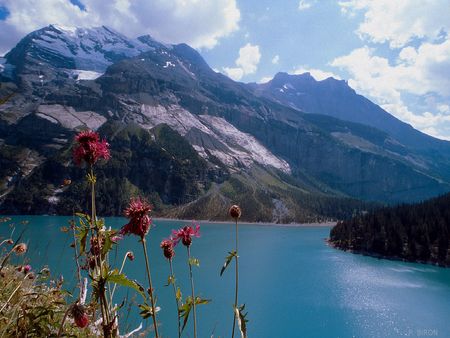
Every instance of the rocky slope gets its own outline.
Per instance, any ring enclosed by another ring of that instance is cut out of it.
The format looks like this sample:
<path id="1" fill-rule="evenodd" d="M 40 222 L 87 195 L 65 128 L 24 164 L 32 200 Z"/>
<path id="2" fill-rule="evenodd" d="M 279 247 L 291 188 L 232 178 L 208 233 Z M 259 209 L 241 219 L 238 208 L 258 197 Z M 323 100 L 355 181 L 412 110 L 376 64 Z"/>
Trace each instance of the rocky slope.
<path id="1" fill-rule="evenodd" d="M 111 143 L 114 158 L 99 173 L 106 183 L 100 188 L 101 211 L 105 214 L 119 214 L 124 202 L 131 194 L 142 193 L 152 200 L 161 215 L 221 219 L 228 204 L 235 201 L 248 205 L 246 220 L 275 221 L 299 221 L 343 217 L 371 206 L 357 200 L 389 202 L 421 200 L 450 190 L 446 176 L 439 174 L 447 169 L 445 161 L 436 163 L 437 171 L 421 153 L 386 132 L 327 116 L 304 113 L 271 97 L 255 95 L 254 88 L 236 82 L 212 70 L 195 50 L 186 45 L 163 45 L 148 37 L 129 39 L 105 27 L 93 29 L 66 29 L 50 26 L 30 34 L 5 56 L 0 73 L 0 97 L 5 99 L 0 108 L 0 160 L 2 164 L 0 180 L 1 210 L 5 213 L 40 213 L 47 212 L 70 213 L 73 205 L 80 209 L 86 193 L 82 182 L 61 188 L 61 181 L 66 177 L 77 183 L 83 176 L 81 169 L 74 169 L 69 157 L 73 135 L 82 128 L 98 129 Z"/>
<path id="2" fill-rule="evenodd" d="M 271 81 L 263 84 L 249 84 L 249 88 L 258 96 L 266 97 L 304 112 L 331 116 L 343 120 L 370 126 L 385 132 L 407 149 L 408 156 L 414 155 L 416 161 L 419 157 L 422 163 L 432 175 L 440 176 L 446 180 L 450 180 L 450 142 L 439 140 L 416 130 L 410 125 L 399 120 L 366 98 L 358 94 L 343 80 L 337 80 L 331 77 L 321 81 L 317 81 L 308 73 L 297 75 L 292 75 L 285 73 L 277 73 Z"/>

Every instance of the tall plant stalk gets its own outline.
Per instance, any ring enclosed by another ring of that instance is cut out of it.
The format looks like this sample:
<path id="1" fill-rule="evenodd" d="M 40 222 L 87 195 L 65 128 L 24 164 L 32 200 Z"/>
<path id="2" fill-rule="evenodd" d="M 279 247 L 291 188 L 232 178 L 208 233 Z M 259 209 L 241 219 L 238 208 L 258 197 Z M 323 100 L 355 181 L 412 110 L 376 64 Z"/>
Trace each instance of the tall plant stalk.
<path id="1" fill-rule="evenodd" d="M 109 307 L 106 297 L 106 290 L 102 275 L 103 273 L 103 261 L 101 255 L 102 252 L 100 236 L 100 232 L 97 224 L 95 196 L 95 188 L 96 178 L 94 174 L 93 165 L 90 165 L 90 172 L 88 176 L 88 180 L 91 186 L 91 228 L 93 232 L 95 229 L 96 239 L 96 244 L 97 244 L 99 253 L 95 256 L 96 265 L 99 270 L 99 296 L 100 306 L 102 317 L 103 332 L 105 337 L 110 337 L 111 333 L 109 327 L 110 324 Z"/>
<path id="2" fill-rule="evenodd" d="M 158 328 L 156 318 L 156 310 L 154 298 L 153 291 L 151 276 L 149 263 L 145 237 L 141 237 L 141 240 L 143 248 L 145 259 L 147 275 L 149 283 L 149 292 L 151 303 L 152 312 L 152 316 L 155 332 L 155 337 L 158 338 L 159 336 L 158 332 Z"/>
<path id="3" fill-rule="evenodd" d="M 178 333 L 178 337 L 181 338 L 181 327 L 179 311 L 180 307 L 180 302 L 179 298 L 177 294 L 177 290 L 173 268 L 172 259 L 169 259 L 170 275 L 171 273 L 173 292 L 174 290 L 174 296 L 176 301 L 177 315 Z"/>
<path id="4" fill-rule="evenodd" d="M 192 301 L 193 313 L 193 324 L 194 334 L 194 338 L 197 338 L 197 326 L 196 307 L 196 302 L 194 286 L 194 282 L 193 278 L 192 267 L 190 251 L 190 246 L 187 246 L 188 263 L 189 267 L 190 276 L 191 290 Z"/>
<path id="5" fill-rule="evenodd" d="M 239 267 L 238 262 L 239 264 L 238 255 L 238 220 L 239 219 L 235 218 L 235 257 L 234 255 L 235 261 L 235 296 L 233 312 L 234 312 L 233 321 L 232 334 L 232 338 L 234 338 L 236 322 L 236 309 L 238 305 L 238 299 L 239 279 Z"/>

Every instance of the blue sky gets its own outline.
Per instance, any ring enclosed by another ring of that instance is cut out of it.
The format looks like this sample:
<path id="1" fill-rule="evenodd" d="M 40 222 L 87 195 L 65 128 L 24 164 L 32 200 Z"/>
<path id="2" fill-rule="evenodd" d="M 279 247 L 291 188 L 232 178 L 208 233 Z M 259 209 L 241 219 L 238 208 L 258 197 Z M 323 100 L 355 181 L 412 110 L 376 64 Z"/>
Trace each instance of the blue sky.
<path id="1" fill-rule="evenodd" d="M 280 71 L 299 73 L 309 71 L 318 80 L 331 76 L 348 80 L 349 85 L 402 120 L 431 135 L 450 140 L 450 0 L 350 0 L 332 1 L 304 0 L 123 0 L 0 0 L 0 55 L 15 45 L 26 33 L 52 23 L 70 26 L 90 26 L 107 25 L 130 37 L 149 34 L 162 41 L 174 43 L 185 42 L 198 49 L 212 68 L 242 82 L 264 82 Z"/>

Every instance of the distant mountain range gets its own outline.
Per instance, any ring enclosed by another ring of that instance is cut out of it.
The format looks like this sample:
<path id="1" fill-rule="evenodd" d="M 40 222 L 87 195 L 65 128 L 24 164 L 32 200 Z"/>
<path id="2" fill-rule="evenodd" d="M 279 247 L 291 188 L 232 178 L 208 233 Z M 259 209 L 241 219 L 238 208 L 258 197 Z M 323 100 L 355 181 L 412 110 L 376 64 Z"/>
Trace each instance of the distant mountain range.
<path id="1" fill-rule="evenodd" d="M 113 158 L 99 170 L 99 211 L 105 215 L 119 215 L 130 195 L 141 194 L 151 200 L 158 215 L 203 219 L 225 219 L 228 203 L 241 203 L 245 219 L 251 221 L 297 222 L 349 217 L 356 211 L 370 208 L 377 204 L 418 201 L 450 191 L 450 143 L 423 134 L 397 119 L 350 88 L 346 82 L 333 79 L 315 81 L 308 73 L 301 75 L 278 74 L 267 84 L 246 84 L 235 82 L 210 68 L 197 51 L 184 44 L 168 45 L 157 42 L 149 36 L 130 39 L 106 27 L 72 29 L 50 25 L 27 35 L 0 62 L 0 143 L 0 212 L 5 213 L 51 213 L 68 214 L 85 206 L 86 190 L 82 170 L 73 167 L 70 156 L 71 141 L 77 131 L 86 127 L 97 130 L 111 142 Z M 62 187 L 63 178 L 72 178 L 73 185 Z"/>

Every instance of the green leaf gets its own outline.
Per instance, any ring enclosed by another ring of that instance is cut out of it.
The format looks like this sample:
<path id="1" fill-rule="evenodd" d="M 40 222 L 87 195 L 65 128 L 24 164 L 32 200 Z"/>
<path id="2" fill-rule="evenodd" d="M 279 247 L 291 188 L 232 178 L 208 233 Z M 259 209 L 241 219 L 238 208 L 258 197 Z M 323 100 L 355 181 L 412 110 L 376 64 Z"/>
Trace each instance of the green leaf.
<path id="1" fill-rule="evenodd" d="M 146 304 L 139 304 L 138 306 L 141 310 L 139 314 L 140 314 L 143 319 L 146 319 L 152 316 L 152 311 L 153 313 L 151 306 L 150 306 Z"/>
<path id="2" fill-rule="evenodd" d="M 111 238 L 116 235 L 117 232 L 114 230 L 104 231 L 104 236 L 105 240 L 102 247 L 102 256 L 106 255 L 111 249 L 113 245 L 115 243 Z"/>
<path id="3" fill-rule="evenodd" d="M 194 266 L 195 266 L 199 267 L 200 263 L 198 259 L 196 258 L 190 258 L 189 261 L 189 265 Z"/>
<path id="4" fill-rule="evenodd" d="M 80 253 L 84 253 L 86 248 L 87 237 L 89 230 L 89 228 L 85 226 L 78 228 L 78 232 L 76 236 L 79 240 L 80 246 Z"/>
<path id="5" fill-rule="evenodd" d="M 235 314 L 238 322 L 238 326 L 241 334 L 241 338 L 247 338 L 247 329 L 246 324 L 248 323 L 248 319 L 246 319 L 248 312 L 244 313 L 245 308 L 245 304 L 235 308 Z"/>
<path id="6" fill-rule="evenodd" d="M 175 283 L 175 279 L 174 276 L 170 275 L 168 278 L 167 284 L 164 286 L 168 286 Z"/>
<path id="7" fill-rule="evenodd" d="M 176 300 L 179 301 L 182 299 L 182 295 L 181 290 L 178 286 L 176 293 Z"/>
<path id="8" fill-rule="evenodd" d="M 207 304 L 211 302 L 211 300 L 207 299 L 203 299 L 200 297 L 196 296 L 195 300 L 195 304 L 198 305 L 202 305 Z"/>
<path id="9" fill-rule="evenodd" d="M 75 216 L 79 217 L 81 219 L 85 219 L 89 224 L 90 220 L 90 216 L 87 214 L 82 213 L 78 212 L 74 214 L 76 215 Z"/>
<path id="10" fill-rule="evenodd" d="M 137 291 L 144 299 L 146 298 L 144 289 L 137 281 L 128 279 L 125 275 L 126 274 L 119 274 L 117 269 L 116 269 L 112 271 L 111 271 L 108 276 L 107 275 L 106 281 L 118 284 L 122 286 L 128 287 L 133 289 Z"/>
<path id="11" fill-rule="evenodd" d="M 187 323 L 192 306 L 192 299 L 191 297 L 187 297 L 186 302 L 180 307 L 179 312 L 179 317 L 184 319 L 183 320 L 182 331 L 183 331 Z"/>
<path id="12" fill-rule="evenodd" d="M 229 252 L 229 254 L 226 258 L 224 263 L 220 272 L 220 276 L 222 276 L 222 275 L 228 266 L 231 262 L 234 257 L 236 257 L 236 251 L 232 250 L 234 251 Z"/>

